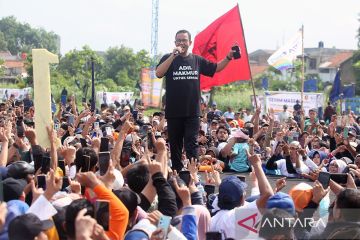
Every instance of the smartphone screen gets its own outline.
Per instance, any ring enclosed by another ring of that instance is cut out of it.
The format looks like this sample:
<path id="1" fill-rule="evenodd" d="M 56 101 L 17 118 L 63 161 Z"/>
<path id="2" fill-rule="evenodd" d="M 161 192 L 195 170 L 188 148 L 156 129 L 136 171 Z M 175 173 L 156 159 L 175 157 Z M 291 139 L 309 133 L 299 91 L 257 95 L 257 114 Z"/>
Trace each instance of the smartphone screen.
<path id="1" fill-rule="evenodd" d="M 94 122 L 93 125 L 94 129 L 97 129 L 95 130 L 99 129 L 99 122 Z"/>
<path id="2" fill-rule="evenodd" d="M 349 128 L 347 127 L 345 127 L 343 131 L 343 137 L 344 139 L 348 139 Z"/>
<path id="3" fill-rule="evenodd" d="M 38 188 L 42 188 L 44 191 L 46 188 L 46 176 L 44 175 L 38 175 L 37 178 L 37 186 Z"/>
<path id="4" fill-rule="evenodd" d="M 102 137 L 101 140 L 100 148 L 100 152 L 105 152 L 109 151 L 109 138 L 105 137 Z"/>
<path id="5" fill-rule="evenodd" d="M 347 174 L 345 173 L 331 173 L 330 175 L 330 179 L 336 182 L 337 183 L 342 184 L 346 184 L 347 182 Z"/>
<path id="6" fill-rule="evenodd" d="M 222 234 L 219 232 L 206 232 L 206 240 L 222 240 Z"/>
<path id="7" fill-rule="evenodd" d="M 324 189 L 327 189 L 329 185 L 330 177 L 330 173 L 326 172 L 320 172 L 319 175 L 318 180 L 322 185 Z"/>
<path id="8" fill-rule="evenodd" d="M 82 138 L 80 138 L 80 142 L 82 147 L 85 148 L 83 147 L 87 147 L 87 143 L 86 139 Z"/>
<path id="9" fill-rule="evenodd" d="M 86 155 L 83 155 L 84 163 L 84 168 L 83 172 L 87 171 L 86 172 L 90 171 L 90 156 Z"/>
<path id="10" fill-rule="evenodd" d="M 69 115 L 67 121 L 69 125 L 73 126 L 75 121 L 74 115 Z"/>
<path id="11" fill-rule="evenodd" d="M 233 54 L 233 58 L 235 59 L 239 59 L 241 56 L 240 50 L 239 46 L 233 46 L 232 49 L 234 51 Z"/>
<path id="12" fill-rule="evenodd" d="M 55 123 L 54 126 L 54 130 L 57 131 L 59 130 L 60 126 L 60 124 L 59 123 Z"/>
<path id="13" fill-rule="evenodd" d="M 43 156 L 42 159 L 41 171 L 43 174 L 47 174 L 50 170 L 50 159 L 51 161 L 50 157 L 46 156 Z"/>
<path id="14" fill-rule="evenodd" d="M 215 192 L 215 186 L 213 185 L 206 185 L 205 184 L 204 189 L 208 197 L 210 194 L 216 193 Z"/>
<path id="15" fill-rule="evenodd" d="M 137 121 L 138 115 L 138 111 L 136 110 L 135 109 L 132 113 L 132 115 L 135 121 L 136 119 Z"/>
<path id="16" fill-rule="evenodd" d="M 105 200 L 96 200 L 95 205 L 95 217 L 97 221 L 97 223 L 103 227 L 105 231 L 108 231 L 109 229 L 109 201 Z"/>
<path id="17" fill-rule="evenodd" d="M 63 175 L 66 175 L 65 165 L 65 161 L 63 160 L 58 160 L 58 167 L 63 171 Z"/>
<path id="18" fill-rule="evenodd" d="M 34 167 L 36 173 L 38 169 L 41 168 L 42 164 L 42 156 L 43 155 L 39 154 L 34 155 L 36 154 L 33 155 Z"/>
<path id="19" fill-rule="evenodd" d="M 337 116 L 336 124 L 337 122 L 336 126 L 337 124 L 337 127 L 341 127 L 342 125 L 342 116 Z"/>
<path id="20" fill-rule="evenodd" d="M 70 184 L 69 177 L 65 176 L 64 175 L 63 179 L 61 191 L 65 191 L 66 189 Z"/>
<path id="21" fill-rule="evenodd" d="M 161 228 L 164 234 L 163 238 L 164 240 L 167 239 L 168 230 L 171 222 L 172 217 L 164 215 L 163 214 L 159 220 L 158 227 L 159 228 Z"/>
<path id="22" fill-rule="evenodd" d="M 61 104 L 65 106 L 67 101 L 67 96 L 65 95 L 61 95 Z"/>
<path id="23" fill-rule="evenodd" d="M 104 176 L 107 171 L 109 167 L 110 161 L 110 152 L 99 152 L 99 169 L 101 177 L 103 174 Z"/>
<path id="24" fill-rule="evenodd" d="M 17 135 L 19 138 L 23 138 L 25 136 L 24 133 L 24 128 L 21 126 L 16 126 Z"/>
<path id="25" fill-rule="evenodd" d="M 105 128 L 106 136 L 112 136 L 112 131 L 111 127 L 107 127 Z"/>
<path id="26" fill-rule="evenodd" d="M 187 186 L 189 186 L 191 178 L 190 173 L 190 172 L 186 170 L 184 171 L 180 171 L 179 173 L 179 177 L 184 181 Z"/>

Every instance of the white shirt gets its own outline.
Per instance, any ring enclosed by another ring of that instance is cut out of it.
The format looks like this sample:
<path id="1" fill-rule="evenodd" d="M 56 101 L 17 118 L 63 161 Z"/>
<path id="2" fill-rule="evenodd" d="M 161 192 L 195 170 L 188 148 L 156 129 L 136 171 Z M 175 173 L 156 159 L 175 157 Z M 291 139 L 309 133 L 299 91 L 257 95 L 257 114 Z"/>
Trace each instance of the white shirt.
<path id="1" fill-rule="evenodd" d="M 219 232 L 224 231 L 227 238 L 239 239 L 243 239 L 247 237 L 250 233 L 250 231 L 244 228 L 237 229 L 237 222 L 241 219 L 236 219 L 236 210 L 246 210 L 246 215 L 240 217 L 245 218 L 251 215 L 256 214 L 256 219 L 255 224 L 261 220 L 261 214 L 256 205 L 256 201 L 254 201 L 249 203 L 245 202 L 243 206 L 230 210 L 221 210 L 215 214 L 211 219 L 210 230 L 208 231 L 215 232 Z M 244 222 L 244 224 L 249 225 L 250 221 L 248 222 Z M 254 226 L 249 226 L 252 227 Z"/>

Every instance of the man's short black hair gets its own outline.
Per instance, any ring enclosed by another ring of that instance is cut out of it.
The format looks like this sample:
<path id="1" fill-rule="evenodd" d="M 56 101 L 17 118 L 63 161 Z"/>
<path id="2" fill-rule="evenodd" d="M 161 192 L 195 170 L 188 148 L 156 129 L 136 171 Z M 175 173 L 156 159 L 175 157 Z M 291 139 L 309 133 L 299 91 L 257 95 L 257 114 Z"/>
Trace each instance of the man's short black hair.
<path id="1" fill-rule="evenodd" d="M 94 208 L 90 201 L 89 201 L 85 199 L 77 199 L 72 202 L 69 206 L 67 206 L 65 215 L 66 227 L 66 231 L 67 235 L 71 238 L 75 238 L 75 220 L 80 210 L 84 209 L 85 207 L 87 210 L 86 215 L 90 216 L 94 218 L 95 214 L 94 212 Z"/>
<path id="2" fill-rule="evenodd" d="M 230 130 L 229 129 L 222 125 L 221 125 L 217 128 L 216 133 L 217 135 L 220 129 L 221 129 L 225 130 L 228 134 L 229 136 L 230 134 Z"/>
<path id="3" fill-rule="evenodd" d="M 190 42 L 191 40 L 191 35 L 189 31 L 183 29 L 181 30 L 180 30 L 176 33 L 175 38 L 176 40 L 176 36 L 179 34 L 184 33 L 188 34 L 189 40 Z"/>
<path id="4" fill-rule="evenodd" d="M 127 185 L 128 183 L 129 188 L 138 194 L 140 194 L 146 185 L 149 180 L 150 176 L 149 170 L 148 170 L 147 166 L 138 164 L 137 165 L 135 164 L 136 165 L 129 169 L 126 175 Z"/>
<path id="5" fill-rule="evenodd" d="M 360 216 L 359 212 L 360 206 L 360 191 L 357 189 L 344 189 L 337 197 L 336 202 L 336 206 L 340 209 L 341 213 L 342 220 L 352 222 L 359 222 L 360 220 Z"/>

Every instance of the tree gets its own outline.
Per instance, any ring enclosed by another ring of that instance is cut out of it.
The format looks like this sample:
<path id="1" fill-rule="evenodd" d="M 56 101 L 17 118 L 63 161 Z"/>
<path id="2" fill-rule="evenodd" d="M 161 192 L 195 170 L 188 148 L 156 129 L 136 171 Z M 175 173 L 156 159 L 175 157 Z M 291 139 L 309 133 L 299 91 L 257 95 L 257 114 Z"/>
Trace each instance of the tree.
<path id="1" fill-rule="evenodd" d="M 0 77 L 4 76 L 4 68 L 3 63 L 4 65 L 4 60 L 0 58 Z"/>
<path id="2" fill-rule="evenodd" d="M 41 28 L 32 28 L 29 24 L 25 23 L 19 23 L 14 16 L 9 16 L 11 17 L 6 17 L 0 20 L 0 50 L 8 50 L 14 55 L 24 52 L 30 53 L 31 49 L 36 48 L 44 48 L 51 52 L 58 54 L 60 50 L 60 37 L 53 32 L 48 32 Z"/>
<path id="3" fill-rule="evenodd" d="M 119 86 L 135 87 L 136 83 L 140 78 L 141 68 L 146 67 L 150 67 L 150 62 L 151 60 L 147 51 L 142 50 L 135 54 L 132 49 L 122 46 L 120 47 L 113 47 L 108 49 L 105 54 L 104 73 L 104 77 L 113 79 Z"/>

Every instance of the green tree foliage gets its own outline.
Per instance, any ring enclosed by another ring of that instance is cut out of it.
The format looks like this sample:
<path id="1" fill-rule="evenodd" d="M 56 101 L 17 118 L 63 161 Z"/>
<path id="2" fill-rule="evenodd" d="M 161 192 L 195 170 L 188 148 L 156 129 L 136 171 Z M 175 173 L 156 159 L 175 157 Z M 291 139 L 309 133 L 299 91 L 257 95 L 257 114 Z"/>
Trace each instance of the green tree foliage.
<path id="1" fill-rule="evenodd" d="M 0 50 L 9 50 L 14 56 L 22 52 L 26 52 L 28 53 L 34 48 L 44 48 L 54 53 L 59 53 L 60 39 L 58 35 L 53 32 L 48 32 L 41 28 L 32 28 L 29 24 L 25 23 L 19 23 L 14 16 L 6 17 L 0 20 Z"/>
<path id="2" fill-rule="evenodd" d="M 122 46 L 120 47 L 113 47 L 108 49 L 105 54 L 104 70 L 104 74 L 105 78 L 109 78 L 114 80 L 117 85 L 124 87 L 135 87 L 136 83 L 139 81 L 140 77 L 141 68 L 145 67 L 149 67 L 151 60 L 147 51 L 143 50 L 139 51 L 138 53 L 134 53 L 132 49 Z"/>
<path id="3" fill-rule="evenodd" d="M 3 63 L 4 65 L 4 60 L 0 58 L 0 77 L 4 76 L 4 68 Z"/>

